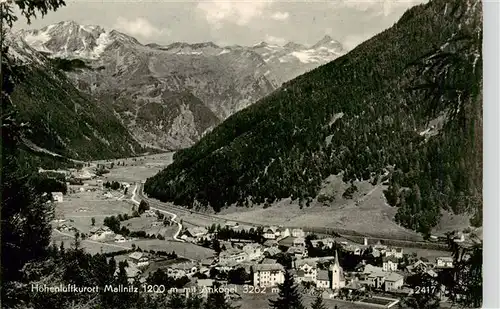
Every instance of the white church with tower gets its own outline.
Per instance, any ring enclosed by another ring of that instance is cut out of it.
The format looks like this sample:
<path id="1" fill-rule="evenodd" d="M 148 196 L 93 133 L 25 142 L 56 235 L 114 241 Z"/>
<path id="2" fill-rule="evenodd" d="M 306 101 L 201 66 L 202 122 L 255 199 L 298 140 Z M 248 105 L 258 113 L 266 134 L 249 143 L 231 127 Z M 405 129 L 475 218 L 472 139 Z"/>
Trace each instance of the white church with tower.
<path id="1" fill-rule="evenodd" d="M 333 263 L 328 268 L 328 270 L 320 269 L 317 266 L 318 262 L 330 260 L 327 258 L 320 258 L 300 259 L 295 261 L 294 266 L 296 270 L 296 274 L 295 278 L 298 283 L 303 282 L 312 282 L 320 289 L 329 289 L 336 290 L 345 287 L 346 284 L 343 270 L 340 264 L 337 251 L 336 251 Z"/>

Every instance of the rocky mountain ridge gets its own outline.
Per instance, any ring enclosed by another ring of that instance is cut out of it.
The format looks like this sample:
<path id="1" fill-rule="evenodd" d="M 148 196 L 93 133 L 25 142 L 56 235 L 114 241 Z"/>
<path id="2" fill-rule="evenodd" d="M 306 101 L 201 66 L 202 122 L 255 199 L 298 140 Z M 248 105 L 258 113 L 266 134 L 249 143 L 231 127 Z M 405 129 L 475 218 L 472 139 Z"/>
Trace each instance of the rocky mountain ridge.
<path id="1" fill-rule="evenodd" d="M 18 37 L 7 35 L 5 42 L 8 47 L 6 61 L 10 74 L 4 77 L 13 81 L 14 89 L 11 98 L 19 117 L 18 121 L 29 124 L 29 129 L 23 137 L 29 148 L 37 148 L 44 152 L 58 156 L 82 160 L 86 160 L 98 158 L 115 158 L 139 154 L 146 151 L 129 133 L 116 117 L 110 107 L 102 104 L 76 89 L 70 80 L 58 68 L 56 63 L 31 47 Z"/>
<path id="2" fill-rule="evenodd" d="M 279 88 L 281 84 L 313 68 L 323 64 L 343 54 L 343 48 L 328 36 L 310 48 L 290 43 L 284 46 L 277 46 L 268 44 L 249 47 L 235 46 L 221 47 L 212 42 L 197 43 L 193 44 L 178 42 L 163 46 L 153 43 L 144 45 L 134 38 L 115 30 L 107 30 L 99 26 L 80 25 L 72 21 L 65 21 L 36 30 L 21 30 L 16 34 L 25 40 L 30 46 L 52 58 L 73 59 L 83 60 L 87 67 L 68 71 L 67 75 L 79 89 L 90 94 L 100 101 L 111 106 L 115 114 L 137 140 L 145 146 L 166 149 L 178 149 L 190 146 L 222 121 L 236 112 L 245 108 Z"/>

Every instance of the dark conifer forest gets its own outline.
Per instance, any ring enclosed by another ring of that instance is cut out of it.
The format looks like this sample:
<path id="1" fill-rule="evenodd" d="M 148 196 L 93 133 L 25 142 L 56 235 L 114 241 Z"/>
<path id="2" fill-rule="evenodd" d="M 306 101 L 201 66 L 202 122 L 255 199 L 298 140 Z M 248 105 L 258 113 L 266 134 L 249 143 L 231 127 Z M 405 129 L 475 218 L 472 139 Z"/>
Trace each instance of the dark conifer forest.
<path id="1" fill-rule="evenodd" d="M 469 214 L 473 225 L 480 225 L 482 220 L 482 11 L 481 2 L 469 0 L 435 0 L 408 10 L 394 26 L 360 45 L 348 54 L 284 84 L 281 88 L 257 103 L 232 116 L 192 147 L 175 153 L 173 164 L 146 182 L 145 192 L 153 197 L 185 206 L 201 205 L 218 210 L 230 204 L 247 205 L 269 203 L 288 196 L 305 204 L 317 197 L 322 181 L 330 175 L 342 174 L 346 184 L 355 180 L 369 180 L 373 183 L 389 171 L 389 185 L 385 193 L 388 203 L 398 209 L 395 219 L 401 225 L 428 235 L 430 230 L 439 221 L 441 209 Z"/>

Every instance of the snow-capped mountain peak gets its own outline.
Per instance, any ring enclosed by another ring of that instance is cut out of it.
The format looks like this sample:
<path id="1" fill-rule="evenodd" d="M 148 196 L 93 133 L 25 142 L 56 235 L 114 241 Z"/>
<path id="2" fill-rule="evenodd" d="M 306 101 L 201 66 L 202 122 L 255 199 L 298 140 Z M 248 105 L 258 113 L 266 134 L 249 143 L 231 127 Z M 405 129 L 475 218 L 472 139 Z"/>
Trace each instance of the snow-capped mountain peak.
<path id="1" fill-rule="evenodd" d="M 320 49 L 322 48 L 331 50 L 335 52 L 340 52 L 344 49 L 343 48 L 341 43 L 335 40 L 328 35 L 325 35 L 322 39 L 312 46 L 311 49 Z"/>
<path id="2" fill-rule="evenodd" d="M 37 30 L 22 30 L 17 33 L 18 36 L 23 38 L 29 45 L 37 50 L 48 53 L 55 57 L 80 58 L 97 59 L 108 46 L 115 42 L 123 44 L 140 44 L 136 39 L 115 30 L 108 31 L 97 25 L 81 25 L 73 21 L 63 21 Z"/>

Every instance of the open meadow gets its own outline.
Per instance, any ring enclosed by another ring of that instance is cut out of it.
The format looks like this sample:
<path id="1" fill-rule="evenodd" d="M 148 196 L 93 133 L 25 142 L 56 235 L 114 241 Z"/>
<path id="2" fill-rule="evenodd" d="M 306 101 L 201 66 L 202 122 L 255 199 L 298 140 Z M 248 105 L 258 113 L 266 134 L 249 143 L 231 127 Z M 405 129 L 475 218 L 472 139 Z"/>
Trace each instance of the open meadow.
<path id="1" fill-rule="evenodd" d="M 116 198 L 108 198 L 104 197 L 102 191 L 97 190 L 93 192 L 79 192 L 66 195 L 63 202 L 55 203 L 55 219 L 65 219 L 67 224 L 73 226 L 83 233 L 88 233 L 92 227 L 91 222 L 91 218 L 95 218 L 95 226 L 102 226 L 104 218 L 110 216 L 116 216 L 120 214 L 131 214 L 133 205 L 125 200 L 118 200 Z M 115 192 L 116 197 L 121 194 Z"/>
<path id="2" fill-rule="evenodd" d="M 143 239 L 131 242 L 144 251 L 154 250 L 157 251 L 164 251 L 169 253 L 174 252 L 179 256 L 194 260 L 200 260 L 214 256 L 215 252 L 213 250 L 199 246 L 194 244 L 174 241 L 167 240 L 151 239 Z"/>

